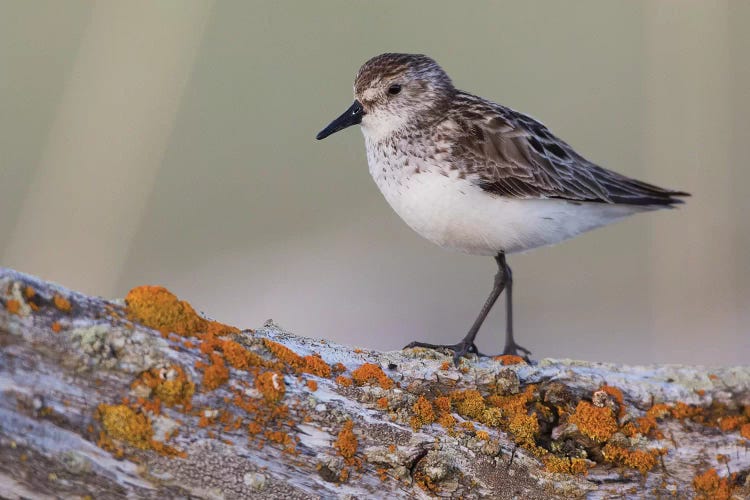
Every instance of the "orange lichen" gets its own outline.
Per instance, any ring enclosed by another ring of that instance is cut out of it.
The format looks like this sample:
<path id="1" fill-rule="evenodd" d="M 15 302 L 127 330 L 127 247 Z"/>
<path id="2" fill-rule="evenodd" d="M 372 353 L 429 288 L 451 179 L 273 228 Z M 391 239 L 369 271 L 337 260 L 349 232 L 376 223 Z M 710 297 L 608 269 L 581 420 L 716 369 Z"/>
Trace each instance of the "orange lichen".
<path id="1" fill-rule="evenodd" d="M 725 432 L 732 431 L 739 428 L 743 424 L 745 423 L 747 419 L 744 416 L 736 415 L 729 416 L 718 418 L 718 425 L 721 431 Z"/>
<path id="2" fill-rule="evenodd" d="M 376 402 L 378 408 L 383 409 L 387 409 L 388 407 L 388 399 L 385 397 L 380 397 Z"/>
<path id="3" fill-rule="evenodd" d="M 304 365 L 304 359 L 292 350 L 281 344 L 270 340 L 264 337 L 263 342 L 267 349 L 277 358 L 282 362 L 290 366 L 296 371 L 300 370 Z"/>
<path id="4" fill-rule="evenodd" d="M 19 301 L 14 299 L 9 299 L 6 303 L 6 307 L 7 311 L 11 314 L 18 315 L 20 310 L 21 305 Z"/>
<path id="5" fill-rule="evenodd" d="M 639 470 L 643 475 L 651 470 L 657 463 L 657 457 L 666 453 L 665 449 L 637 450 L 632 450 L 608 443 L 602 448 L 602 453 L 607 461 L 620 463 L 628 467 Z"/>
<path id="6" fill-rule="evenodd" d="M 332 372 L 331 368 L 320 356 L 314 355 L 309 355 L 304 357 L 304 363 L 303 372 L 326 378 L 330 377 Z"/>
<path id="7" fill-rule="evenodd" d="M 434 407 L 440 412 L 449 412 L 451 408 L 451 403 L 450 398 L 443 396 L 436 398 L 433 402 Z"/>
<path id="8" fill-rule="evenodd" d="M 72 307 L 70 302 L 64 297 L 56 293 L 53 298 L 53 302 L 55 307 L 59 310 L 66 313 L 71 311 Z"/>
<path id="9" fill-rule="evenodd" d="M 747 439 L 750 439 L 750 423 L 749 423 L 742 425 L 740 428 L 740 432 L 741 436 Z"/>
<path id="10" fill-rule="evenodd" d="M 315 380 L 309 379 L 306 382 L 306 384 L 308 388 L 311 392 L 315 392 L 317 390 L 318 386 L 317 382 Z"/>
<path id="11" fill-rule="evenodd" d="M 464 421 L 460 423 L 460 427 L 467 431 L 474 433 L 476 429 L 473 422 L 471 421 Z"/>
<path id="12" fill-rule="evenodd" d="M 413 480 L 416 485 L 426 492 L 433 494 L 438 492 L 438 484 L 430 478 L 428 474 L 421 470 L 416 470 L 413 476 Z"/>
<path id="13" fill-rule="evenodd" d="M 518 412 L 511 415 L 508 420 L 508 428 L 516 441 L 528 447 L 533 447 L 535 444 L 535 438 L 539 433 L 539 424 L 535 413 L 529 414 L 522 412 Z"/>
<path id="14" fill-rule="evenodd" d="M 216 335 L 225 335 L 231 333 L 239 333 L 238 328 L 207 320 L 198 315 L 189 303 L 180 300 L 165 288 L 160 286 L 142 286 L 132 289 L 126 296 L 127 313 L 130 320 L 138 322 L 150 328 L 156 329 L 165 334 L 171 332 L 175 333 L 181 336 L 195 336 L 200 333 L 206 333 Z"/>
<path id="15" fill-rule="evenodd" d="M 212 353 L 210 357 L 212 362 L 210 365 L 200 364 L 203 369 L 203 375 L 202 386 L 205 391 L 210 391 L 215 389 L 227 382 L 229 379 L 229 371 L 225 364 L 222 356 L 216 353 Z"/>
<path id="16" fill-rule="evenodd" d="M 456 424 L 456 419 L 449 413 L 443 413 L 438 417 L 437 422 L 445 429 L 450 432 L 452 432 Z"/>
<path id="17" fill-rule="evenodd" d="M 242 370 L 246 370 L 257 363 L 253 363 L 254 359 L 251 355 L 252 353 L 236 342 L 231 340 L 225 340 L 221 342 L 221 347 L 227 362 L 236 369 Z"/>
<path id="18" fill-rule="evenodd" d="M 283 445 L 288 452 L 294 449 L 294 445 L 292 439 L 286 432 L 278 430 L 273 431 L 271 430 L 265 430 L 264 433 L 265 438 L 270 442 L 278 444 Z"/>
<path id="19" fill-rule="evenodd" d="M 285 385 L 283 375 L 274 371 L 269 371 L 261 374 L 256 378 L 255 383 L 256 387 L 261 393 L 266 401 L 270 403 L 276 403 L 282 399 L 285 393 Z"/>
<path id="20" fill-rule="evenodd" d="M 590 466 L 585 459 L 578 458 L 560 457 L 550 454 L 544 457 L 545 468 L 548 472 L 584 475 L 587 473 Z"/>
<path id="21" fill-rule="evenodd" d="M 195 385 L 189 378 L 181 366 L 177 365 L 172 365 L 167 368 L 153 369 L 142 373 L 133 383 L 131 387 L 135 388 L 141 385 L 149 388 L 157 399 L 157 407 L 159 402 L 171 407 L 181 405 L 187 410 L 191 409 L 192 399 L 195 389 Z"/>
<path id="22" fill-rule="evenodd" d="M 694 418 L 701 414 L 703 410 L 701 408 L 690 406 L 683 402 L 677 402 L 670 408 L 670 412 L 673 417 L 680 420 L 688 418 Z"/>
<path id="23" fill-rule="evenodd" d="M 478 418 L 486 407 L 484 399 L 478 390 L 459 390 L 451 393 L 450 396 L 452 402 L 459 414 L 465 417 L 472 418 Z"/>
<path id="24" fill-rule="evenodd" d="M 98 415 L 101 420 L 104 431 L 108 437 L 125 442 L 137 448 L 144 449 L 151 448 L 151 444 L 154 432 L 150 421 L 144 414 L 137 412 L 125 404 L 115 405 L 100 404 L 98 407 Z"/>
<path id="25" fill-rule="evenodd" d="M 659 420 L 670 414 L 670 409 L 668 405 L 661 403 L 653 405 L 646 413 L 643 417 L 636 418 L 634 423 L 630 422 L 623 426 L 621 430 L 626 436 L 632 437 L 637 434 L 641 434 L 647 436 L 651 436 L 657 439 L 662 439 L 663 435 L 657 428 Z"/>
<path id="26" fill-rule="evenodd" d="M 476 436 L 478 439 L 486 441 L 489 440 L 489 433 L 485 431 L 477 431 L 476 434 Z"/>
<path id="27" fill-rule="evenodd" d="M 62 327 L 60 323 L 56 321 L 52 323 L 51 328 L 54 333 L 59 333 L 62 329 Z"/>
<path id="28" fill-rule="evenodd" d="M 619 411 L 617 417 L 622 419 L 626 413 L 626 408 L 624 402 L 624 397 L 622 391 L 616 387 L 607 385 L 603 385 L 598 389 L 609 395 L 618 405 Z"/>
<path id="29" fill-rule="evenodd" d="M 381 481 L 384 482 L 386 481 L 388 477 L 386 468 L 376 468 L 376 473 Z"/>
<path id="30" fill-rule="evenodd" d="M 445 361 L 443 361 L 439 369 L 439 370 L 444 371 L 446 371 L 450 369 L 451 367 L 451 363 L 447 360 Z"/>
<path id="31" fill-rule="evenodd" d="M 347 377 L 343 375 L 340 375 L 336 377 L 335 382 L 339 385 L 343 387 L 350 387 L 353 383 L 352 379 Z"/>
<path id="32" fill-rule="evenodd" d="M 711 468 L 705 472 L 694 477 L 693 482 L 693 486 L 697 494 L 696 498 L 700 499 L 723 500 L 729 500 L 732 495 L 733 486 L 726 477 L 721 478 L 715 469 Z"/>
<path id="33" fill-rule="evenodd" d="M 391 389 L 394 385 L 393 380 L 387 376 L 379 366 L 371 363 L 366 363 L 361 366 L 352 372 L 352 378 L 357 385 L 361 385 L 377 383 L 384 389 Z"/>
<path id="34" fill-rule="evenodd" d="M 24 289 L 24 296 L 26 299 L 30 299 L 34 297 L 36 293 L 35 289 L 32 287 L 27 285 Z"/>
<path id="35" fill-rule="evenodd" d="M 273 355 L 283 363 L 287 365 L 295 372 L 299 374 L 303 373 L 307 373 L 326 378 L 330 377 L 332 372 L 331 367 L 317 355 L 301 356 L 282 344 L 263 338 L 264 346 L 270 350 Z"/>
<path id="36" fill-rule="evenodd" d="M 521 357 L 516 355 L 501 355 L 494 358 L 494 359 L 501 362 L 503 365 L 507 365 L 526 364 L 525 360 Z"/>
<path id="37" fill-rule="evenodd" d="M 424 425 L 429 425 L 435 421 L 435 414 L 431 403 L 423 396 L 419 396 L 419 397 L 412 407 L 413 413 L 410 422 L 412 428 L 417 431 Z"/>
<path id="38" fill-rule="evenodd" d="M 586 401 L 579 401 L 575 413 L 571 415 L 569 421 L 577 426 L 582 433 L 592 439 L 598 442 L 606 442 L 618 429 L 617 423 L 611 409 L 607 407 L 597 407 Z"/>
<path id="39" fill-rule="evenodd" d="M 351 420 L 347 420 L 339 433 L 336 441 L 334 442 L 334 446 L 341 456 L 348 461 L 349 463 L 354 456 L 357 450 L 358 445 L 358 441 L 353 431 L 353 423 Z"/>

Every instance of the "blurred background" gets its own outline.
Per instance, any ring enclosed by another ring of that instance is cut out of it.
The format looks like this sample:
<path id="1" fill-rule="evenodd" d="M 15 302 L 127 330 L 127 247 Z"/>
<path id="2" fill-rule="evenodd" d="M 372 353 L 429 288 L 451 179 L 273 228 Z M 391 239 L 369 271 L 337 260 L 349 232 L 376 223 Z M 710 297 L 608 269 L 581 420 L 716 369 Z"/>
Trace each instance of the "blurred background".
<path id="1" fill-rule="evenodd" d="M 394 214 L 368 175 L 362 136 L 356 127 L 317 143 L 314 134 L 351 104 L 353 75 L 366 59 L 386 51 L 421 52 L 436 58 L 458 86 L 537 117 L 589 159 L 627 175 L 694 194 L 681 209 L 641 215 L 556 246 L 512 257 L 517 340 L 539 357 L 561 357 L 633 363 L 677 362 L 719 365 L 747 363 L 750 358 L 750 170 L 748 160 L 750 101 L 750 1 L 541 1 L 522 2 L 384 1 L 112 1 L 0 0 L 0 263 L 91 294 L 122 298 L 136 284 L 163 284 L 217 320 L 253 328 L 270 318 L 298 334 L 377 349 L 398 349 L 409 341 L 454 342 L 464 335 L 489 292 L 496 267 L 492 259 L 449 253 L 418 237 Z M 478 338 L 481 350 L 496 353 L 503 344 L 503 307 L 496 307 Z"/>

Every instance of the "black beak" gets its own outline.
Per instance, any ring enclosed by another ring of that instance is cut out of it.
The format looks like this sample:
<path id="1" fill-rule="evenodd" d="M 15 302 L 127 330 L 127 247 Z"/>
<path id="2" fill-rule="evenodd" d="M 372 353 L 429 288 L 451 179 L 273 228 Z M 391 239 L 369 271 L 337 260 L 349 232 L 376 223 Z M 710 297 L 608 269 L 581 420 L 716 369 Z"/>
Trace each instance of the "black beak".
<path id="1" fill-rule="evenodd" d="M 325 128 L 316 135 L 316 139 L 319 140 L 323 139 L 334 133 L 351 126 L 361 123 L 364 112 L 362 105 L 358 100 L 355 100 L 351 106 L 340 116 L 334 120 Z"/>

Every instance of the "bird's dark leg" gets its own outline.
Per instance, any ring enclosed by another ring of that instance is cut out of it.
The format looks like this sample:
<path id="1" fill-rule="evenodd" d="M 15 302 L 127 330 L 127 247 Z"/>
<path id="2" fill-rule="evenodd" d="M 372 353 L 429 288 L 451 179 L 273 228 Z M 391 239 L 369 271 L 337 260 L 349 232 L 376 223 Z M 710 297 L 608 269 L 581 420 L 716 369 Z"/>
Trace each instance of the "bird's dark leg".
<path id="1" fill-rule="evenodd" d="M 528 357 L 531 353 L 529 350 L 515 343 L 513 333 L 513 318 L 512 295 L 512 289 L 513 281 L 511 268 L 507 265 L 503 255 L 502 264 L 505 268 L 506 282 L 505 288 L 506 306 L 506 328 L 505 345 L 503 351 L 503 355 L 518 355 L 519 351 L 524 354 L 524 358 L 528 361 Z"/>
<path id="2" fill-rule="evenodd" d="M 467 334 L 459 343 L 451 345 L 439 345 L 420 342 L 413 342 L 406 346 L 406 348 L 415 347 L 423 347 L 435 349 L 448 349 L 454 351 L 454 362 L 457 363 L 459 358 L 464 355 L 470 353 L 480 354 L 478 351 L 474 342 L 480 328 L 498 298 L 505 288 L 511 278 L 511 271 L 505 260 L 505 255 L 502 251 L 495 258 L 498 266 L 498 270 L 495 276 L 493 289 L 486 301 L 479 314 Z M 513 342 L 512 329 L 512 319 L 509 316 L 510 334 L 506 333 L 506 351 L 509 347 L 508 340 L 510 339 L 511 350 L 519 349 L 528 352 Z M 510 301 L 506 302 L 509 308 L 512 305 Z"/>

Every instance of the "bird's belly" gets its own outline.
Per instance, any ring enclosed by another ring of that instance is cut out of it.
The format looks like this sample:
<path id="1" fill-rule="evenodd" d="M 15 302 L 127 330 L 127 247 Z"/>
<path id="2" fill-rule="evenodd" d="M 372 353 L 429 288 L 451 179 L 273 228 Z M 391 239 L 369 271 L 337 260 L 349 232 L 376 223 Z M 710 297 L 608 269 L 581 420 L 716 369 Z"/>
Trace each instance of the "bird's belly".
<path id="1" fill-rule="evenodd" d="M 495 255 L 501 251 L 508 253 L 522 251 L 559 242 L 591 229 L 607 224 L 632 213 L 635 209 L 621 205 L 582 204 L 559 200 L 505 198 L 488 193 L 467 180 L 427 171 L 399 178 L 374 178 L 386 199 L 399 216 L 417 233 L 439 246 L 475 255 Z"/>

